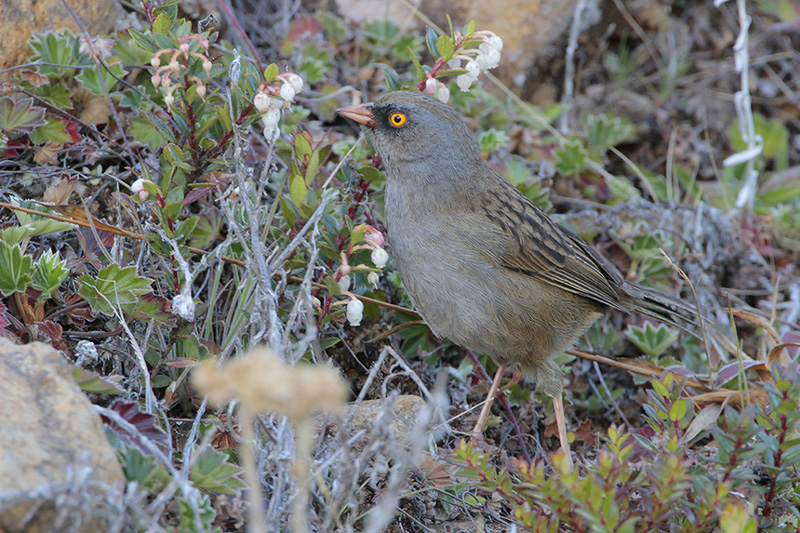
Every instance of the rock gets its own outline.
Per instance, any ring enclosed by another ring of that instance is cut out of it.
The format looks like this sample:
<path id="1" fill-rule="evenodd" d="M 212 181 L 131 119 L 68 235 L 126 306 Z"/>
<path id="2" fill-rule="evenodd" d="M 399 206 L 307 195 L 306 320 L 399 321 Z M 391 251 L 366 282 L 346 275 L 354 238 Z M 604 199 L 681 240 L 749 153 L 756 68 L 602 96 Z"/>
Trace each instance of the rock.
<path id="1" fill-rule="evenodd" d="M 79 34 L 80 29 L 61 0 L 0 0 L 0 33 L 2 40 L 0 47 L 0 70 L 24 64 L 33 51 L 27 43 L 34 32 L 58 31 L 67 28 Z M 69 5 L 91 36 L 108 33 L 113 29 L 117 14 L 116 8 L 111 0 L 92 1 L 88 0 L 70 0 Z M 16 72 L 12 71 L 0 77 L 13 76 Z"/>
<path id="2" fill-rule="evenodd" d="M 396 438 L 401 441 L 407 440 L 414 431 L 418 415 L 425 405 L 425 401 L 421 397 L 414 395 L 399 395 L 391 404 L 391 411 L 392 419 L 390 427 Z M 362 430 L 369 432 L 378 416 L 386 407 L 390 403 L 389 399 L 363 401 L 358 405 L 350 423 L 347 428 L 348 433 L 353 434 Z"/>
<path id="3" fill-rule="evenodd" d="M 539 55 L 555 44 L 563 47 L 562 41 L 568 33 L 577 0 L 507 0 L 499 5 L 496 1 L 481 0 L 417 0 L 412 3 L 418 6 L 419 11 L 445 30 L 449 27 L 445 15 L 449 14 L 455 27 L 460 27 L 475 19 L 477 30 L 492 30 L 504 40 L 504 47 L 501 62 L 498 68 L 491 71 L 511 87 L 521 86 L 527 82 L 527 75 Z M 390 20 L 408 29 L 419 30 L 423 28 L 422 22 L 409 11 L 408 4 L 401 2 L 385 2 L 381 0 L 335 0 L 337 13 L 346 19 L 361 22 L 376 20 Z M 587 12 L 597 12 L 597 1 L 588 1 Z"/>
<path id="4" fill-rule="evenodd" d="M 110 530 L 110 519 L 121 517 L 115 502 L 120 502 L 125 480 L 114 451 L 108 443 L 99 416 L 73 379 L 70 365 L 51 346 L 38 342 L 20 346 L 0 337 L 0 472 L 0 531 L 33 533 L 49 531 L 101 532 Z"/>

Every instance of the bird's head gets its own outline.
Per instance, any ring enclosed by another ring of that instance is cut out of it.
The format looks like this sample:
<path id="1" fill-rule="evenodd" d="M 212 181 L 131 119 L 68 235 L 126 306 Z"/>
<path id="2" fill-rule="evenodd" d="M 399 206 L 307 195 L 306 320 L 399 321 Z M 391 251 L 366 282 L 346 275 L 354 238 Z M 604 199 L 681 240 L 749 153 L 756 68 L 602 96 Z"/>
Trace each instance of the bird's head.
<path id="1" fill-rule="evenodd" d="M 482 165 L 479 148 L 472 134 L 461 117 L 454 109 L 434 98 L 416 91 L 397 91 L 381 96 L 373 102 L 339 109 L 338 113 L 363 125 L 371 131 L 376 149 L 382 158 L 390 177 L 398 174 L 398 168 L 411 166 L 419 173 L 423 164 L 431 175 L 442 177 L 457 172 L 460 176 L 473 165 Z"/>

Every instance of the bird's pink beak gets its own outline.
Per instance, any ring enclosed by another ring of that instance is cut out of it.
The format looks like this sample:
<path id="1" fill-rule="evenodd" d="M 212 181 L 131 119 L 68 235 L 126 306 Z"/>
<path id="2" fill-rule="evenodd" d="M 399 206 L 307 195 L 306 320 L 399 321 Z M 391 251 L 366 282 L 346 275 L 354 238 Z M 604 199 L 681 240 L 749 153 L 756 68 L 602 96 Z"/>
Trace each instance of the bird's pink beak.
<path id="1" fill-rule="evenodd" d="M 372 109 L 372 103 L 364 103 L 366 104 L 355 105 L 337 109 L 337 113 L 345 117 L 371 128 L 375 126 L 375 118 Z"/>

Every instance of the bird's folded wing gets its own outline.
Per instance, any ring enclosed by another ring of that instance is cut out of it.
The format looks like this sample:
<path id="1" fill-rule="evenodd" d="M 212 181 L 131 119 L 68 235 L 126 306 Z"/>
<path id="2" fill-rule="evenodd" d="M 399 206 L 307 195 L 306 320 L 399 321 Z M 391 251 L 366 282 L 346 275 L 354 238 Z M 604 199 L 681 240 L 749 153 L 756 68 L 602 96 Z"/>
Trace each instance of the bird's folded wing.
<path id="1" fill-rule="evenodd" d="M 485 239 L 483 245 L 485 255 L 500 266 L 526 274 L 544 283 L 607 305 L 613 308 L 622 309 L 617 287 L 624 283 L 621 274 L 578 237 L 557 225 L 525 197 L 514 203 L 506 203 L 494 196 L 486 198 L 482 203 L 482 215 L 492 223 L 493 238 Z"/>

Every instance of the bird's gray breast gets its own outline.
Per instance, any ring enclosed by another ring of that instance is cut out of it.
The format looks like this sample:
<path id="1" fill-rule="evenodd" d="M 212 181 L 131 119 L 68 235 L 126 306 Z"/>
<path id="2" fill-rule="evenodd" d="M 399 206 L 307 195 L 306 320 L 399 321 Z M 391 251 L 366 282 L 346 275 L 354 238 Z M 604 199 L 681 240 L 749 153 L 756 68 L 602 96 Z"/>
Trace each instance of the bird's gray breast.
<path id="1" fill-rule="evenodd" d="M 437 336 L 446 337 L 457 343 L 484 352 L 486 347 L 476 345 L 475 333 L 489 329 L 487 321 L 492 320 L 490 301 L 493 297 L 486 279 L 492 277 L 492 267 L 481 257 L 475 247 L 464 246 L 464 228 L 453 208 L 434 201 L 424 188 L 411 191 L 390 180 L 386 187 L 385 210 L 391 247 L 394 260 L 405 287 L 418 312 Z"/>

